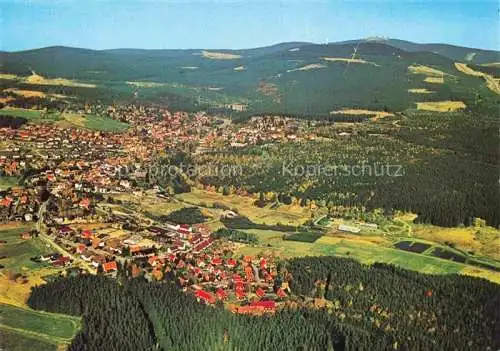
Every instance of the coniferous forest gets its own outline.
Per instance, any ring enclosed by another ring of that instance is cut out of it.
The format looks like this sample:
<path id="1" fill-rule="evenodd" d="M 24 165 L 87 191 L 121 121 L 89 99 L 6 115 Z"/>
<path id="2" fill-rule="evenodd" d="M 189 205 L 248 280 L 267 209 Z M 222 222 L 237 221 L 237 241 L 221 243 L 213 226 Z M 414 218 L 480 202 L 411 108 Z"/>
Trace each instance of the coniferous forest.
<path id="1" fill-rule="evenodd" d="M 33 309 L 83 316 L 83 328 L 72 342 L 69 350 L 351 350 L 494 350 L 500 347 L 499 321 L 500 287 L 485 280 L 455 275 L 445 276 L 426 275 L 385 265 L 366 266 L 349 259 L 331 257 L 313 258 L 308 257 L 294 259 L 286 263 L 294 296 L 275 315 L 264 317 L 245 316 L 233 314 L 219 305 L 213 307 L 200 304 L 191 296 L 179 290 L 175 283 L 170 281 L 151 283 L 141 278 L 115 280 L 100 276 L 82 276 L 65 278 L 34 288 L 28 302 Z"/>

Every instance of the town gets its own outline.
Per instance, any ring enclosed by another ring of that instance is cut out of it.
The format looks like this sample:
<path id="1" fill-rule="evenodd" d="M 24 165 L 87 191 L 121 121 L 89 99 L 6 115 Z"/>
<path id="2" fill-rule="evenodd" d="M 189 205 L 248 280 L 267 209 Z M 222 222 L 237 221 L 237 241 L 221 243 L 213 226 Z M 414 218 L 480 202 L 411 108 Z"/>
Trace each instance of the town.
<path id="1" fill-rule="evenodd" d="M 226 120 L 203 113 L 190 114 L 181 112 L 171 113 L 165 108 L 127 105 L 123 106 L 110 106 L 99 110 L 109 117 L 129 123 L 130 127 L 123 135 L 50 124 L 33 125 L 29 123 L 17 129 L 1 128 L 0 163 L 2 176 L 20 178 L 19 184 L 0 191 L 0 220 L 34 224 L 33 230 L 21 234 L 23 241 L 36 237 L 42 238 L 55 251 L 35 259 L 42 264 L 48 264 L 75 274 L 101 274 L 115 277 L 120 270 L 129 279 L 142 275 L 149 280 L 172 281 L 203 304 L 213 304 L 220 300 L 234 312 L 248 314 L 274 313 L 290 294 L 286 271 L 280 270 L 274 257 L 234 256 L 234 242 L 212 238 L 212 229 L 206 224 L 190 224 L 159 221 L 138 211 L 126 210 L 116 204 L 115 197 L 120 194 L 131 194 L 138 198 L 146 195 L 162 201 L 168 198 L 168 193 L 161 187 L 147 183 L 148 167 L 154 158 L 170 149 L 189 147 L 196 153 L 202 153 L 221 146 L 232 148 L 267 142 L 293 142 L 303 136 L 311 140 L 315 135 L 298 130 L 306 126 L 291 118 L 274 117 L 253 118 L 247 126 L 236 129 Z M 89 105 L 86 110 L 74 111 L 81 114 L 96 112 Z"/>

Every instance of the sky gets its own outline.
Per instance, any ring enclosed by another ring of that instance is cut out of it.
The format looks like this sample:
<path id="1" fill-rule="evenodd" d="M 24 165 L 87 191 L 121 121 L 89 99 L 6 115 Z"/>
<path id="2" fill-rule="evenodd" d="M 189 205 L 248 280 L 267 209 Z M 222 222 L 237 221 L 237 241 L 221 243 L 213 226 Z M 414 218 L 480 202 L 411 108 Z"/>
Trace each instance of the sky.
<path id="1" fill-rule="evenodd" d="M 368 0 L 360 1 L 308 0 L 190 0 L 139 1 L 123 0 L 30 0 L 0 0 L 0 50 L 13 51 L 59 45 L 97 49 L 126 48 L 171 49 L 203 48 L 208 49 L 232 49 L 257 47 L 290 41 L 305 41 L 319 43 L 331 42 L 377 36 L 401 39 L 422 43 L 444 43 L 486 49 L 500 50 L 499 4 L 497 0 L 454 1 L 448 0 Z"/>

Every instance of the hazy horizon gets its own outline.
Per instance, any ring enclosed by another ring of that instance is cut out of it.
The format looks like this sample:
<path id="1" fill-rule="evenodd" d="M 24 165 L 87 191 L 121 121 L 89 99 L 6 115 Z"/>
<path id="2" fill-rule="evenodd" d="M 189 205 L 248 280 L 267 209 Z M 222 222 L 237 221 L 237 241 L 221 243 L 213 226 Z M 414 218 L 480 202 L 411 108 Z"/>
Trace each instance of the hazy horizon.
<path id="1" fill-rule="evenodd" d="M 99 50 L 123 48 L 149 49 L 240 49 L 261 47 L 292 41 L 319 43 L 335 42 L 376 36 L 394 38 L 419 43 L 439 43 L 498 51 L 500 47 L 498 14 L 499 2 L 490 0 L 452 2 L 447 0 L 429 1 L 385 1 L 381 0 L 365 1 L 264 1 L 243 1 L 233 0 L 211 1 L 200 0 L 190 1 L 87 1 L 83 7 L 78 1 L 44 1 L 2 0 L 0 4 L 0 51 L 20 51 L 52 46 L 65 46 Z"/>

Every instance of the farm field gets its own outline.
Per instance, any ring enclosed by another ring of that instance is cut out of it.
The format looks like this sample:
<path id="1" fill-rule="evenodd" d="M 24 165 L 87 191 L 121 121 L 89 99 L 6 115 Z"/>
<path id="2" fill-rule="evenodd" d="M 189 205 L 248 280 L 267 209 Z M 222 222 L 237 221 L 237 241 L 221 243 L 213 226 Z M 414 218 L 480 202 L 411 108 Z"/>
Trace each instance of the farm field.
<path id="1" fill-rule="evenodd" d="M 38 263 L 31 260 L 30 258 L 53 252 L 54 251 L 44 245 L 41 239 L 37 238 L 26 240 L 20 239 L 20 234 L 32 228 L 28 226 L 23 226 L 16 223 L 6 224 L 0 226 L 0 240 L 6 241 L 0 248 L 0 263 L 3 267 L 0 271 L 0 302 L 12 304 L 19 306 L 24 306 L 32 286 L 45 283 L 42 277 L 60 271 L 44 263 Z"/>
<path id="2" fill-rule="evenodd" d="M 3 316 L 0 324 L 0 330 L 18 334 L 25 337 L 20 339 L 19 342 L 15 339 L 8 341 L 16 347 L 21 347 L 26 341 L 25 338 L 36 338 L 44 346 L 46 345 L 48 350 L 50 344 L 56 346 L 60 344 L 69 343 L 81 326 L 80 318 L 63 315 L 31 310 L 1 303 L 0 306 L 0 314 Z"/>
<path id="3" fill-rule="evenodd" d="M 0 114 L 9 116 L 26 118 L 30 123 L 42 123 L 47 122 L 52 123 L 56 123 L 62 126 L 70 127 L 74 126 L 91 130 L 110 132 L 123 132 L 128 128 L 128 124 L 113 119 L 95 115 L 83 115 L 71 113 L 50 113 L 40 110 L 36 110 L 13 108 L 4 108 L 0 110 Z"/>
<path id="4" fill-rule="evenodd" d="M 0 229 L 0 240 L 7 241 L 0 248 L 0 256 L 3 257 L 0 262 L 4 267 L 5 270 L 7 270 L 18 273 L 29 270 L 39 268 L 45 266 L 29 259 L 31 258 L 52 252 L 51 248 L 47 248 L 41 239 L 36 238 L 25 240 L 20 238 L 20 234 L 32 228 L 28 226 L 19 226 L 16 228 L 4 230 Z"/>
<path id="5" fill-rule="evenodd" d="M 0 328 L 2 334 L 2 338 L 0 340 L 0 349 L 4 350 L 15 351 L 54 351 L 58 350 L 57 344 L 55 343 L 43 340 L 35 336 L 26 334 L 21 331 L 5 327 Z"/>
<path id="6" fill-rule="evenodd" d="M 186 203 L 197 206 L 207 206 L 211 207 L 216 203 L 222 204 L 230 209 L 234 209 L 242 216 L 248 217 L 253 222 L 261 224 L 275 224 L 280 223 L 286 225 L 296 226 L 301 225 L 311 217 L 311 210 L 307 208 L 303 208 L 298 206 L 287 205 L 283 205 L 275 209 L 267 207 L 259 208 L 253 205 L 255 198 L 251 197 L 246 197 L 235 195 L 224 195 L 197 189 L 193 189 L 190 193 L 176 194 L 176 198 Z"/>
<path id="7" fill-rule="evenodd" d="M 271 252 L 283 258 L 288 258 L 308 256 L 329 256 L 333 255 L 352 258 L 366 264 L 371 264 L 378 262 L 396 265 L 403 268 L 430 274 L 466 274 L 484 278 L 500 283 L 500 273 L 490 270 L 428 255 L 410 252 L 391 247 L 392 242 L 378 235 L 370 236 L 363 236 L 348 234 L 342 234 L 338 236 L 324 235 L 313 243 L 283 240 L 283 232 L 269 230 L 249 229 L 244 231 L 256 235 L 259 241 L 259 245 L 238 245 L 237 254 L 246 255 L 258 255 L 265 252 L 269 254 Z M 433 250 L 429 242 L 428 250 Z"/>

